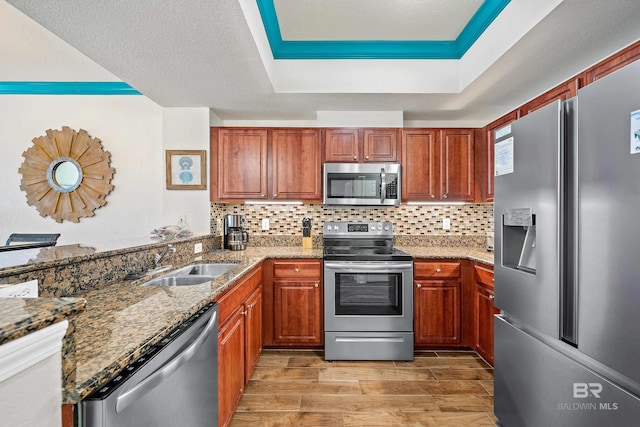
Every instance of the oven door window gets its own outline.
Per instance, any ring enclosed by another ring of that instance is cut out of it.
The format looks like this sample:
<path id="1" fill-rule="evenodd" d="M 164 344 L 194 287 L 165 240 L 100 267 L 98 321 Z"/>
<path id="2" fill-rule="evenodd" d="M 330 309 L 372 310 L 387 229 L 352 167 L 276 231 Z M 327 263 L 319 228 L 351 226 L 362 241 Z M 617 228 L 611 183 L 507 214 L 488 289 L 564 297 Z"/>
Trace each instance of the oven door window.
<path id="1" fill-rule="evenodd" d="M 365 315 L 378 316 L 403 315 L 402 298 L 402 274 L 376 273 L 335 273 L 335 315 Z"/>
<path id="2" fill-rule="evenodd" d="M 327 193 L 329 198 L 345 198 L 349 199 L 353 198 L 364 199 L 378 199 L 381 197 L 380 192 L 380 174 L 367 174 L 339 173 L 329 173 L 327 176 Z"/>

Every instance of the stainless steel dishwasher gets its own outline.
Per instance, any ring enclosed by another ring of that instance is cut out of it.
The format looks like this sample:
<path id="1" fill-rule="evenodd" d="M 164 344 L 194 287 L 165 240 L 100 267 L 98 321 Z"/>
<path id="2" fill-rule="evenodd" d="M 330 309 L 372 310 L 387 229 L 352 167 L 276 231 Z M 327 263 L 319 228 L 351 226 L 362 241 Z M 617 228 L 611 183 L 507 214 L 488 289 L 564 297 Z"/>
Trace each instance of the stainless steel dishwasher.
<path id="1" fill-rule="evenodd" d="M 105 385 L 81 402 L 78 425 L 86 427 L 180 427 L 217 426 L 217 341 L 218 327 L 217 304 L 210 303 L 170 333 L 162 340 L 139 358 L 128 365 Z"/>

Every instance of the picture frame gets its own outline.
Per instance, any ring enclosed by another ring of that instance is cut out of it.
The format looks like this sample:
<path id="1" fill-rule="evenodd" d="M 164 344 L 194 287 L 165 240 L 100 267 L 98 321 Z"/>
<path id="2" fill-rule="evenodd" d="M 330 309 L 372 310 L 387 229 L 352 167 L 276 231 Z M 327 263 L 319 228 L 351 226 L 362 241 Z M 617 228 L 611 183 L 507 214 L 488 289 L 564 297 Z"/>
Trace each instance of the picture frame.
<path id="1" fill-rule="evenodd" d="M 205 190 L 207 187 L 206 172 L 206 150 L 166 150 L 166 188 L 170 190 Z"/>

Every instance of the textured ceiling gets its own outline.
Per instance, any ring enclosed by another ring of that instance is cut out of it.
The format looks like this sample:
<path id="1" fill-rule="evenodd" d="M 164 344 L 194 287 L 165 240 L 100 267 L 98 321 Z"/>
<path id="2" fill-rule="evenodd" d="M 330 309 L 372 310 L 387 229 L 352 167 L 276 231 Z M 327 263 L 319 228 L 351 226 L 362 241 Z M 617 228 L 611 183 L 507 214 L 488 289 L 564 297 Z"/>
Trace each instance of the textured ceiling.
<path id="1" fill-rule="evenodd" d="M 164 2 L 148 0 L 67 0 L 63 1 L 9 0 L 10 3 L 104 69 L 105 80 L 123 80 L 163 107 L 208 107 L 227 123 L 254 120 L 315 120 L 317 111 L 403 111 L 405 121 L 421 124 L 438 123 L 481 126 L 498 117 L 607 56 L 640 38 L 640 2 L 636 0 L 512 0 L 494 23 L 452 70 L 447 89 L 439 89 L 441 82 L 430 77 L 429 70 L 446 70 L 452 65 L 443 61 L 421 60 L 343 62 L 339 61 L 308 61 L 307 65 L 293 61 L 277 61 L 265 57 L 265 47 L 245 12 L 248 1 L 175 0 Z M 299 13 L 283 12 L 283 32 L 298 37 L 319 37 L 327 24 L 314 28 L 304 22 L 323 16 L 319 7 L 314 14 L 301 17 Z M 330 87 L 290 90 L 282 89 L 297 74 L 311 82 L 322 83 L 326 78 L 336 84 L 345 78 L 344 86 L 367 89 L 332 91 Z M 326 32 L 345 38 L 351 30 L 360 28 L 355 18 L 348 22 L 326 28 Z M 457 32 L 466 18 L 462 17 L 443 27 L 444 18 L 437 18 L 443 38 Z M 464 10 L 469 14 L 478 2 L 434 2 L 450 5 L 452 15 Z M 46 81 L 47 69 L 61 73 L 64 65 L 43 63 L 38 71 Z M 362 68 L 362 75 L 340 72 L 342 65 Z M 423 81 L 408 82 L 405 72 L 415 69 Z M 486 44 L 482 51 L 473 51 L 489 35 L 499 42 Z M 525 18 L 538 14 L 543 6 L 549 7 L 536 23 Z M 3 74 L 5 69 L 17 69 L 13 67 L 0 67 L 0 81 L 13 79 Z M 292 0 L 275 0 L 276 9 L 287 3 L 298 4 Z M 76 73 L 71 80 L 94 80 L 93 75 L 84 79 Z M 4 34 L 4 38 L 18 35 L 22 28 L 14 28 L 14 33 Z M 415 37 L 437 39 L 437 35 L 420 34 Z M 387 7 L 395 2 L 371 0 L 372 4 L 384 3 Z M 414 91 L 407 89 L 414 83 L 422 88 Z M 401 3 L 421 5 L 420 0 Z M 368 71 L 376 71 L 375 78 L 369 78 Z M 405 32 L 414 24 L 407 21 Z M 344 3 L 337 0 L 326 3 Z"/>

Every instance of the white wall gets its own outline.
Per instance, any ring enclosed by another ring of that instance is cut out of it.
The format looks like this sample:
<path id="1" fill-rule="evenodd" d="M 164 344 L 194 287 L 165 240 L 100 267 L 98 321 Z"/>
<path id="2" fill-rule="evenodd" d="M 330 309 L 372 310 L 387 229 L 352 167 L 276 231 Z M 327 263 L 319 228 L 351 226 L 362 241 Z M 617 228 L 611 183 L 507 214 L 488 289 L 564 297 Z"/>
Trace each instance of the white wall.
<path id="1" fill-rule="evenodd" d="M 208 234 L 210 229 L 209 221 L 210 213 L 210 199 L 209 195 L 210 183 L 209 169 L 210 113 L 208 108 L 165 108 L 163 112 L 163 138 L 165 150 L 206 150 L 206 190 L 166 190 L 166 185 L 163 194 L 163 224 L 175 224 L 179 217 L 186 217 L 190 230 L 197 234 Z"/>
<path id="2" fill-rule="evenodd" d="M 163 224 L 164 159 L 162 137 L 162 109 L 144 96 L 25 96 L 1 95 L 0 100 L 0 144 L 2 151 L 0 158 L 0 245 L 12 232 L 33 233 L 61 233 L 59 244 L 81 243 L 101 247 L 101 243 L 147 236 L 152 229 Z M 114 189 L 106 198 L 107 204 L 95 211 L 95 217 L 81 218 L 79 223 L 64 222 L 57 223 L 49 217 L 43 218 L 34 207 L 27 205 L 25 194 L 20 188 L 21 177 L 18 170 L 24 159 L 21 154 L 32 145 L 32 139 L 45 134 L 46 129 L 60 129 L 64 125 L 77 130 L 84 129 L 93 137 L 97 137 L 102 141 L 103 149 L 111 153 L 111 166 L 116 169 L 112 182 Z"/>

